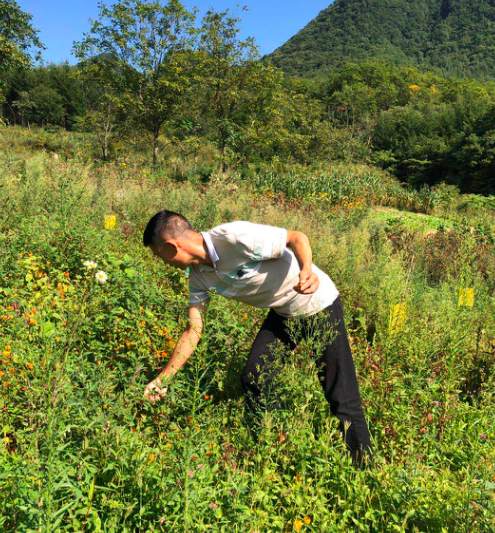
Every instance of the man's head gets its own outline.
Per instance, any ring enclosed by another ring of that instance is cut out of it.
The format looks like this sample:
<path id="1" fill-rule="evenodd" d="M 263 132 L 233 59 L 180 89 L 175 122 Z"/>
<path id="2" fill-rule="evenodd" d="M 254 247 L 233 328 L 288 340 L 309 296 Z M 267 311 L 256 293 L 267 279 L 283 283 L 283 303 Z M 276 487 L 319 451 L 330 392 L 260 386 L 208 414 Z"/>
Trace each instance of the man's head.
<path id="1" fill-rule="evenodd" d="M 149 246 L 155 255 L 161 258 L 167 263 L 180 268 L 185 268 L 197 262 L 195 258 L 198 243 L 203 239 L 192 227 L 188 220 L 178 213 L 166 210 L 162 210 L 154 215 L 149 221 L 145 229 L 143 236 L 143 242 L 144 246 Z"/>

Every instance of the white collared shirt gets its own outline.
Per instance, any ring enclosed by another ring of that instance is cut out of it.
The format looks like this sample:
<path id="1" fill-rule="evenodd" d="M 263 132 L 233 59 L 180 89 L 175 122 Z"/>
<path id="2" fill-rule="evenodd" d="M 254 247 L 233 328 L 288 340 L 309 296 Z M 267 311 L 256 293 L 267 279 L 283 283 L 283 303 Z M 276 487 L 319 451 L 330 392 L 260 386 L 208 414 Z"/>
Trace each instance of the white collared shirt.
<path id="1" fill-rule="evenodd" d="M 257 307 L 269 307 L 282 316 L 312 315 L 330 305 L 340 294 L 329 276 L 313 264 L 312 269 L 319 277 L 320 285 L 313 294 L 302 295 L 293 289 L 299 281 L 300 266 L 293 251 L 286 247 L 288 231 L 284 228 L 244 221 L 235 221 L 217 226 L 202 234 L 213 266 L 202 264 L 191 267 L 189 280 L 190 304 L 195 304 L 209 300 L 209 293 L 213 291 L 226 297 L 233 298 Z"/>

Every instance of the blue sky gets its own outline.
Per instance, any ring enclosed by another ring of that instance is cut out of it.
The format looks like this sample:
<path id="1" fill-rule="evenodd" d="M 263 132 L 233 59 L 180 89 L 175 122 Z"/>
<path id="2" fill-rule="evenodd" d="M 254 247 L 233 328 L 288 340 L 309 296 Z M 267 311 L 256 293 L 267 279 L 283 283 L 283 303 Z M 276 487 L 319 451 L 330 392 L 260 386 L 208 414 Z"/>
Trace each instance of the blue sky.
<path id="1" fill-rule="evenodd" d="M 282 44 L 304 26 L 322 10 L 332 3 L 332 0 L 248 0 L 239 2 L 234 0 L 182 0 L 186 8 L 198 7 L 201 13 L 211 7 L 217 10 L 228 9 L 243 20 L 240 25 L 242 37 L 254 37 L 262 55 L 270 52 Z M 45 62 L 76 61 L 71 54 L 72 42 L 80 39 L 89 28 L 89 18 L 96 18 L 98 13 L 97 0 L 17 0 L 22 9 L 33 16 L 32 23 L 39 31 L 40 38 L 46 47 L 43 57 Z M 242 12 L 241 6 L 247 5 L 248 12 Z"/>

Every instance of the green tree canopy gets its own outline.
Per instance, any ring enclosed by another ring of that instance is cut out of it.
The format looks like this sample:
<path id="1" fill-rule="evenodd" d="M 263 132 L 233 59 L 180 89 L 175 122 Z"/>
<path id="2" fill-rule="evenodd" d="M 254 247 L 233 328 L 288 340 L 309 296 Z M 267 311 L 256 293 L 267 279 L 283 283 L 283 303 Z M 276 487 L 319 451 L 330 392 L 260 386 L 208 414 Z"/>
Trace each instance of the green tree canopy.
<path id="1" fill-rule="evenodd" d="M 29 53 L 32 48 L 41 48 L 42 45 L 37 35 L 37 31 L 31 26 L 31 15 L 22 11 L 15 0 L 0 0 L 0 75 L 12 67 L 29 64 Z"/>
<path id="2" fill-rule="evenodd" d="M 112 57 L 117 62 L 123 82 L 119 80 L 113 94 L 119 94 L 129 111 L 131 118 L 151 136 L 152 144 L 153 163 L 156 164 L 158 155 L 158 138 L 164 122 L 171 118 L 174 107 L 187 87 L 189 79 L 182 58 L 181 52 L 192 47 L 194 28 L 194 15 L 190 12 L 177 0 L 170 0 L 164 4 L 159 1 L 131 0 L 121 0 L 110 6 L 99 3 L 100 12 L 98 20 L 94 21 L 89 33 L 84 36 L 83 40 L 74 46 L 76 56 L 82 60 Z M 105 77 L 106 84 L 110 79 L 104 69 L 100 69 L 100 74 Z"/>

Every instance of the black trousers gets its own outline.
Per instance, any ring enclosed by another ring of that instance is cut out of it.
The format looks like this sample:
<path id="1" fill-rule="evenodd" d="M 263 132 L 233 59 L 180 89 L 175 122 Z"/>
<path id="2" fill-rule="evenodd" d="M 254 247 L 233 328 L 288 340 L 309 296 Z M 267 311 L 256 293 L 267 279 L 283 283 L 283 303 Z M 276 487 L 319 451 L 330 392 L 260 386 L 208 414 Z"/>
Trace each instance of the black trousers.
<path id="1" fill-rule="evenodd" d="M 339 420 L 339 426 L 354 462 L 360 464 L 366 452 L 371 451 L 369 431 L 364 417 L 354 364 L 345 326 L 340 295 L 331 305 L 313 316 L 307 317 L 284 318 L 271 308 L 254 340 L 248 360 L 241 376 L 241 382 L 249 407 L 254 410 L 264 405 L 262 401 L 278 369 L 271 367 L 275 357 L 275 347 L 277 339 L 293 350 L 303 338 L 317 339 L 316 362 L 318 375 L 331 411 Z"/>

